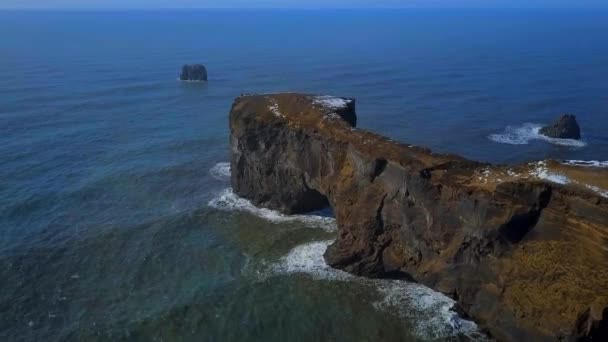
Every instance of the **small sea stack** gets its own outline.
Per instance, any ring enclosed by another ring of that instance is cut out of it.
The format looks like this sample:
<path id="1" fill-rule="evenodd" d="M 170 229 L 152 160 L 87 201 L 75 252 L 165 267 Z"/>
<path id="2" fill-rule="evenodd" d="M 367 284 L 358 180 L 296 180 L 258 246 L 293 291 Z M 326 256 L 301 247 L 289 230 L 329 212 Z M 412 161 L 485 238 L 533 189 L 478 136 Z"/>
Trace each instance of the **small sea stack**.
<path id="1" fill-rule="evenodd" d="M 581 139 L 580 128 L 575 115 L 564 114 L 554 123 L 552 125 L 541 128 L 540 134 L 553 138 L 566 139 L 574 139 L 579 140 Z"/>
<path id="2" fill-rule="evenodd" d="M 198 64 L 192 65 L 185 65 L 182 67 L 182 71 L 180 76 L 180 80 L 185 81 L 196 81 L 200 82 L 207 81 L 207 71 L 204 65 Z"/>

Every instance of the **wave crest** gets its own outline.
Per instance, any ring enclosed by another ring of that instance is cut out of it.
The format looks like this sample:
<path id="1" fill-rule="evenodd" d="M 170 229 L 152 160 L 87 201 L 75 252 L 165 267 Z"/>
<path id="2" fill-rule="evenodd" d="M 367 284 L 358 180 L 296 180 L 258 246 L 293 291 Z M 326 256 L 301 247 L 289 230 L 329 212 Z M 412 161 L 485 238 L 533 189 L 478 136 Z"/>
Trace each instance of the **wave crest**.
<path id="1" fill-rule="evenodd" d="M 590 167 L 604 168 L 608 168 L 608 161 L 600 161 L 592 160 L 588 161 L 580 160 L 566 160 L 561 162 L 562 164 L 567 165 L 575 166 Z"/>
<path id="2" fill-rule="evenodd" d="M 547 137 L 539 133 L 543 125 L 530 123 L 526 123 L 520 126 L 507 126 L 504 132 L 496 134 L 492 134 L 487 137 L 494 142 L 515 145 L 526 145 L 535 140 L 541 140 L 555 145 L 581 148 L 587 145 L 585 142 L 572 139 L 560 139 Z"/>
<path id="3" fill-rule="evenodd" d="M 226 181 L 230 180 L 231 174 L 231 166 L 229 162 L 220 162 L 213 166 L 209 171 L 210 175 L 214 178 L 221 181 Z"/>
<path id="4" fill-rule="evenodd" d="M 247 212 L 254 215 L 272 222 L 277 223 L 299 222 L 314 228 L 320 228 L 329 232 L 333 232 L 337 230 L 336 221 L 330 209 L 328 209 L 312 212 L 306 215 L 286 215 L 274 210 L 263 208 L 259 208 L 249 201 L 236 195 L 231 188 L 223 190 L 208 202 L 208 206 L 219 210 Z"/>
<path id="5" fill-rule="evenodd" d="M 381 298 L 372 304 L 377 310 L 395 312 L 402 318 L 414 323 L 415 334 L 426 339 L 442 339 L 459 335 L 464 335 L 479 338 L 481 335 L 475 323 L 461 318 L 452 310 L 456 302 L 443 294 L 434 291 L 420 284 L 397 280 L 373 279 L 358 277 L 340 270 L 334 269 L 326 264 L 323 256 L 327 248 L 333 240 L 311 242 L 298 246 L 293 249 L 277 263 L 271 266 L 270 274 L 289 274 L 300 273 L 309 275 L 315 279 L 335 281 L 349 281 L 374 288 L 379 294 Z"/>

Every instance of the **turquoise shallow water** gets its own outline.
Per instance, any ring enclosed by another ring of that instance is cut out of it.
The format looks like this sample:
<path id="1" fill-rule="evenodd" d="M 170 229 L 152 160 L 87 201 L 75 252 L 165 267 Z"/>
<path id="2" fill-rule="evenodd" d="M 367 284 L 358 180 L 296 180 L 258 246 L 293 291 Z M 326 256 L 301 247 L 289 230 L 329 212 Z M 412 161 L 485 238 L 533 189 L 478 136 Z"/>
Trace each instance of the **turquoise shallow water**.
<path id="1" fill-rule="evenodd" d="M 305 217 L 286 217 L 256 208 L 229 193 L 227 116 L 232 100 L 241 93 L 299 91 L 357 97 L 360 126 L 400 140 L 487 161 L 507 163 L 546 158 L 608 161 L 608 77 L 607 12 L 537 11 L 304 11 L 28 12 L 0 11 L 0 320 L 0 340 L 192 340 L 196 341 L 371 340 L 401 341 L 458 339 L 477 335 L 473 326 L 449 312 L 450 300 L 414 284 L 358 279 L 326 268 L 320 257 L 336 226 L 327 213 Z M 567 111 L 576 113 L 583 128 L 583 143 L 547 141 L 535 136 L 535 128 Z M 211 77 L 207 85 L 177 82 L 182 63 L 206 63 Z"/>

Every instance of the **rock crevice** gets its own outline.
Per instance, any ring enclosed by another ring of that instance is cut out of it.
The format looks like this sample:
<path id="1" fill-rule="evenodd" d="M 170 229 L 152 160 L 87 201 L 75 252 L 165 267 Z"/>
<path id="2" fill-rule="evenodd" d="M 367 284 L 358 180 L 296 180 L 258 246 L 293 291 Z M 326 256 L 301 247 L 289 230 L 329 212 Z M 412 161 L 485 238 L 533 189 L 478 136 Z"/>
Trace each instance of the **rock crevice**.
<path id="1" fill-rule="evenodd" d="M 356 128 L 355 102 L 351 99 L 301 94 L 244 95 L 236 99 L 230 115 L 232 184 L 235 193 L 258 205 L 276 209 L 288 214 L 305 212 L 331 205 L 337 219 L 339 231 L 336 242 L 328 248 L 325 258 L 329 265 L 359 275 L 371 277 L 407 277 L 457 298 L 462 309 L 500 340 L 509 341 L 531 340 L 540 341 L 595 339 L 606 331 L 605 311 L 608 304 L 608 200 L 598 193 L 574 184 L 574 179 L 608 179 L 606 170 L 561 165 L 551 162 L 513 166 L 496 166 L 467 160 L 459 156 L 433 153 L 425 148 L 399 143 L 373 133 Z M 573 176 L 571 185 L 553 183 L 542 177 L 552 172 L 560 172 Z"/>

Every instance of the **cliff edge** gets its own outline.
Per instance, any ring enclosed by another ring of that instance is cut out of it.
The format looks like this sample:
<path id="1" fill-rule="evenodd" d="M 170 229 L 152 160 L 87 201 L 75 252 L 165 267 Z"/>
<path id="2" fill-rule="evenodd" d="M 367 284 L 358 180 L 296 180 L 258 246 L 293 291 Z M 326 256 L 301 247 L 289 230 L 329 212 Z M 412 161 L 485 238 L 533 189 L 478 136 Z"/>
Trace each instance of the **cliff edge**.
<path id="1" fill-rule="evenodd" d="M 332 205 L 338 224 L 338 239 L 324 254 L 328 264 L 355 274 L 370 277 L 402 277 L 414 280 L 456 298 L 464 311 L 500 341 L 608 340 L 608 190 L 608 170 L 544 161 L 508 167 L 471 161 L 455 155 L 436 154 L 425 148 L 405 144 L 356 128 L 355 100 L 351 99 L 301 94 L 244 95 L 236 99 L 230 113 L 232 185 L 235 193 L 261 206 L 277 209 L 289 214 L 306 212 Z"/>

